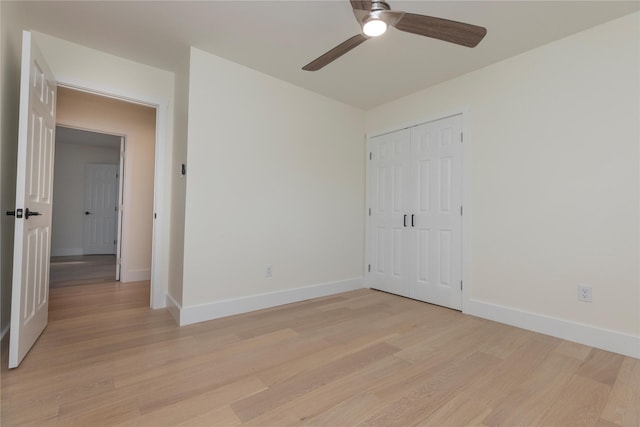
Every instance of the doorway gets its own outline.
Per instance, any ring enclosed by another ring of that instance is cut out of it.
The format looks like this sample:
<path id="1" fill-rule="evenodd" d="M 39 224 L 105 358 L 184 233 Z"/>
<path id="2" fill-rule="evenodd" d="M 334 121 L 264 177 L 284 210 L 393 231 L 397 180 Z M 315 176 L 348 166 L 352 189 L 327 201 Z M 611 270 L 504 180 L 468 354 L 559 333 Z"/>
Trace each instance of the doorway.
<path id="1" fill-rule="evenodd" d="M 125 138 L 119 135 L 113 135 L 66 127 L 56 126 L 56 146 L 54 171 L 51 258 L 49 284 L 51 288 L 120 280 L 119 262 L 121 243 L 121 212 L 119 208 L 122 202 L 123 158 Z"/>
<path id="2" fill-rule="evenodd" d="M 70 88 L 58 86 L 57 115 L 56 158 L 53 201 L 54 210 L 52 233 L 51 285 L 80 284 L 83 276 L 87 283 L 102 281 L 138 282 L 151 280 L 153 234 L 156 108 Z M 60 227 L 66 223 L 75 223 L 75 244 L 61 251 Z M 71 186 L 58 185 L 58 175 L 67 177 L 75 169 L 75 184 Z M 63 157 L 58 155 L 62 151 L 73 159 L 74 167 L 67 167 Z M 75 143 L 67 144 L 70 134 Z M 59 259 L 60 255 L 73 258 Z M 99 272 L 110 272 L 107 276 Z"/>

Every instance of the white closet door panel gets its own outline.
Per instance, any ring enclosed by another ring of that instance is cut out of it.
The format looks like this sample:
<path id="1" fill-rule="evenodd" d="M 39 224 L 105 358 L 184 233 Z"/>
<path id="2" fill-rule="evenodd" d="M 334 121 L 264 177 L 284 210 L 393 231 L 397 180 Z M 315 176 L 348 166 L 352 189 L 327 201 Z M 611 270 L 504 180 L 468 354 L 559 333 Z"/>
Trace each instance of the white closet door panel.
<path id="1" fill-rule="evenodd" d="M 460 210 L 462 203 L 462 149 L 461 142 L 462 120 L 461 116 L 455 116 L 411 128 L 411 145 L 412 181 L 414 185 L 414 201 L 416 235 L 412 242 L 412 249 L 417 255 L 411 281 L 411 297 L 418 299 L 456 309 L 461 309 L 462 246 L 462 219 Z"/>
<path id="2" fill-rule="evenodd" d="M 410 248 L 409 229 L 405 225 L 405 216 L 409 207 L 411 194 L 408 185 L 411 178 L 409 158 L 410 152 L 410 134 L 408 129 L 376 137 L 372 139 L 371 164 L 373 190 L 370 194 L 372 210 L 370 218 L 370 231 L 369 240 L 371 244 L 369 248 L 370 254 L 371 271 L 369 275 L 370 283 L 374 288 L 402 295 L 409 296 L 410 273 L 408 253 Z"/>

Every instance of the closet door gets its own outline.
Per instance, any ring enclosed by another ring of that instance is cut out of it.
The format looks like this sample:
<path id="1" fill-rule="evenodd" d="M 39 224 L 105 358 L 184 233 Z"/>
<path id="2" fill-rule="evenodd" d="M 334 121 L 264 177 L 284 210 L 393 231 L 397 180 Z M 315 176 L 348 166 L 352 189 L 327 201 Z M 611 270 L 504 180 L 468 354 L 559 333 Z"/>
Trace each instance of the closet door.
<path id="1" fill-rule="evenodd" d="M 370 161 L 369 206 L 371 210 L 369 218 L 369 253 L 370 271 L 368 276 L 370 287 L 404 296 L 410 296 L 410 242 L 409 211 L 411 194 L 410 187 L 411 172 L 410 167 L 410 131 L 406 129 L 375 137 L 370 140 L 371 157 Z"/>
<path id="2" fill-rule="evenodd" d="M 455 309 L 461 309 L 462 293 L 461 289 L 462 271 L 462 140 L 462 116 L 458 115 L 411 128 L 411 151 L 410 156 L 412 189 L 410 210 L 413 216 L 413 223 L 410 247 L 410 251 L 415 257 L 411 264 L 411 274 L 410 297 Z"/>

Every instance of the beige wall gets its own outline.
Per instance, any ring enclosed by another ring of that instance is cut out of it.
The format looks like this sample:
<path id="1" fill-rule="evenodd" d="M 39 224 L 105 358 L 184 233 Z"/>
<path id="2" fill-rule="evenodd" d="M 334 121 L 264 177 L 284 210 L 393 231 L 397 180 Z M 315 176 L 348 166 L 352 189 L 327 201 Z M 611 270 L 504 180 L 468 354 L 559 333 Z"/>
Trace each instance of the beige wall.
<path id="1" fill-rule="evenodd" d="M 238 298 L 311 285 L 362 277 L 363 266 L 364 194 L 364 157 L 363 112 L 353 108 L 196 49 L 192 48 L 190 75 L 188 146 L 184 264 L 183 307 L 203 305 L 231 298 Z M 273 277 L 265 278 L 265 264 L 273 264 Z"/>
<path id="2" fill-rule="evenodd" d="M 153 193 L 155 130 L 156 113 L 154 108 L 59 87 L 57 107 L 57 123 L 65 126 L 126 136 L 126 150 L 124 168 L 122 243 L 121 252 L 122 258 L 121 281 L 149 280 L 150 276 L 153 214 Z"/>
<path id="3" fill-rule="evenodd" d="M 64 141 L 57 135 L 55 145 L 55 154 L 52 221 L 51 256 L 83 255 L 84 212 L 85 208 L 85 178 L 86 166 L 91 163 L 108 164 L 119 164 L 120 152 L 119 147 L 103 147 Z"/>
<path id="4" fill-rule="evenodd" d="M 634 337 L 640 335 L 639 163 L 640 77 L 640 14 L 636 13 L 572 36 L 369 111 L 365 116 L 368 135 L 468 107 L 469 179 L 469 251 L 470 275 L 468 308 L 477 302 L 490 312 L 501 312 L 526 325 L 528 313 L 546 319 L 561 319 L 568 328 L 575 323 Z M 593 303 L 577 301 L 577 284 L 587 284 L 593 286 Z"/>

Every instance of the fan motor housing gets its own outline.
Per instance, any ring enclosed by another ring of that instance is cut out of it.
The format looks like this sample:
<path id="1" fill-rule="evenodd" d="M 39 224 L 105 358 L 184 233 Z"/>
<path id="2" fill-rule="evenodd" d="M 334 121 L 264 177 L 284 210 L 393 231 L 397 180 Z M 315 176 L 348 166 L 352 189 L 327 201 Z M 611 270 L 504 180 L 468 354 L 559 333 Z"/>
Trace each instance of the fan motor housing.
<path id="1" fill-rule="evenodd" d="M 389 4 L 384 1 L 372 1 L 371 7 L 371 11 L 390 10 L 390 8 Z"/>

